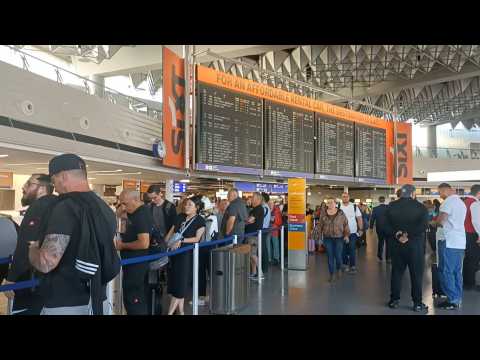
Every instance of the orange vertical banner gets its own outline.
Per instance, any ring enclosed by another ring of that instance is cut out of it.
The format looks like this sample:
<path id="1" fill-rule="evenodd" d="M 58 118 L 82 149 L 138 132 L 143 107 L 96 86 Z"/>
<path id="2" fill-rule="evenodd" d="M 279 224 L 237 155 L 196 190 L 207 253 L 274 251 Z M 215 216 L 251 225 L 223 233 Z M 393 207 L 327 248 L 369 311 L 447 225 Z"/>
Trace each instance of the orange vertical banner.
<path id="1" fill-rule="evenodd" d="M 290 178 L 288 181 L 288 250 L 307 250 L 305 237 L 307 229 L 305 224 L 306 220 L 305 218 L 306 214 L 306 179 L 300 179 Z"/>
<path id="2" fill-rule="evenodd" d="M 184 168 L 185 163 L 185 77 L 184 60 L 178 56 L 168 48 L 163 47 L 163 140 L 165 144 L 166 155 L 163 159 L 163 165 L 176 168 Z"/>
<path id="3" fill-rule="evenodd" d="M 396 140 L 395 153 L 395 165 L 397 184 L 401 185 L 413 182 L 413 161 L 412 138 L 412 128 L 411 124 L 397 122 L 396 127 L 395 136 Z"/>

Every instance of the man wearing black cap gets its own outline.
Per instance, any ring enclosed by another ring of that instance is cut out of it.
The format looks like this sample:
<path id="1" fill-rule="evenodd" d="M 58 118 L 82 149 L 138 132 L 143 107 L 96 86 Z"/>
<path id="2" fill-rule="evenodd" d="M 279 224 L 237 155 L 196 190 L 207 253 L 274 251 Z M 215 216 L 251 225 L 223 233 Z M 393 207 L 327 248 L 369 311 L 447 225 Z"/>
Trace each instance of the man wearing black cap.
<path id="1" fill-rule="evenodd" d="M 113 241 L 116 228 L 116 220 L 113 211 L 89 188 L 85 163 L 78 155 L 65 154 L 52 158 L 49 164 L 49 173 L 56 190 L 60 194 L 57 203 L 51 212 L 43 239 L 30 243 L 29 258 L 33 267 L 41 273 L 39 287 L 44 303 L 42 314 L 49 315 L 76 315 L 103 314 L 103 306 L 106 306 L 106 284 L 119 273 L 120 263 Z"/>
<path id="2" fill-rule="evenodd" d="M 428 313 L 428 308 L 422 301 L 422 283 L 424 267 L 425 247 L 425 233 L 428 223 L 428 211 L 422 204 L 415 200 L 415 186 L 407 184 L 401 188 L 401 195 L 399 199 L 390 203 L 385 213 L 385 229 L 388 235 L 392 236 L 391 250 L 392 254 L 391 295 L 388 305 L 391 309 L 399 306 L 402 278 L 406 268 L 408 266 L 410 274 L 413 305 L 414 312 Z"/>
<path id="3" fill-rule="evenodd" d="M 36 241 L 46 229 L 46 225 L 48 218 L 48 214 L 56 202 L 57 197 L 53 195 L 53 188 L 50 177 L 45 174 L 33 174 L 22 187 L 23 196 L 21 200 L 22 206 L 29 206 L 22 221 L 19 231 L 17 244 L 8 274 L 6 283 L 12 283 L 23 281 L 31 280 L 33 273 L 33 269 L 29 262 L 28 255 L 28 245 L 30 241 Z M 12 314 L 25 315 L 39 315 L 43 307 L 43 303 L 37 289 L 28 288 L 5 293 L 7 297 L 14 298 Z"/>

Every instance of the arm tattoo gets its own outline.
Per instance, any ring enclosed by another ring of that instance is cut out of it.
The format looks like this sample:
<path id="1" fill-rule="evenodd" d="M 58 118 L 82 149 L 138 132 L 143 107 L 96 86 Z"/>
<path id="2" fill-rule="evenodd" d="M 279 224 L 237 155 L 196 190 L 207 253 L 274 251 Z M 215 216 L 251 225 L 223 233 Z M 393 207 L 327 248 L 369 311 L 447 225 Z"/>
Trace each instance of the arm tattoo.
<path id="1" fill-rule="evenodd" d="M 70 236 L 62 234 L 50 234 L 46 236 L 41 248 L 31 247 L 29 253 L 30 263 L 39 271 L 43 273 L 48 273 L 57 267 L 70 241 Z"/>

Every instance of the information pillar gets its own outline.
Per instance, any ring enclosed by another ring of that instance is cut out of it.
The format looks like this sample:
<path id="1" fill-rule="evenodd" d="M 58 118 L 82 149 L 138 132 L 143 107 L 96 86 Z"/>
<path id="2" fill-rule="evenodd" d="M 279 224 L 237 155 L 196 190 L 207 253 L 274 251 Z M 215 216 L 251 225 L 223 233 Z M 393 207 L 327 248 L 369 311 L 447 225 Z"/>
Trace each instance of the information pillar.
<path id="1" fill-rule="evenodd" d="M 289 179 L 288 182 L 288 269 L 297 270 L 306 270 L 308 263 L 308 252 L 306 230 L 306 179 Z"/>

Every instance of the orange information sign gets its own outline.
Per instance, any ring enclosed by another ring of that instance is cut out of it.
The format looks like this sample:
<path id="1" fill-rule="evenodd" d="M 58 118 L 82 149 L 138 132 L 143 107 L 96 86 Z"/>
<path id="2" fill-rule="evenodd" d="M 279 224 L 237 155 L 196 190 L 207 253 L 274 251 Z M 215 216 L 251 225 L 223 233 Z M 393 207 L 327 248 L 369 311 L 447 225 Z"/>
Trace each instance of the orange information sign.
<path id="1" fill-rule="evenodd" d="M 306 201 L 306 179 L 301 179 L 292 178 L 288 180 L 288 250 L 306 250 L 306 238 L 305 236 L 306 232 L 305 223 Z"/>

